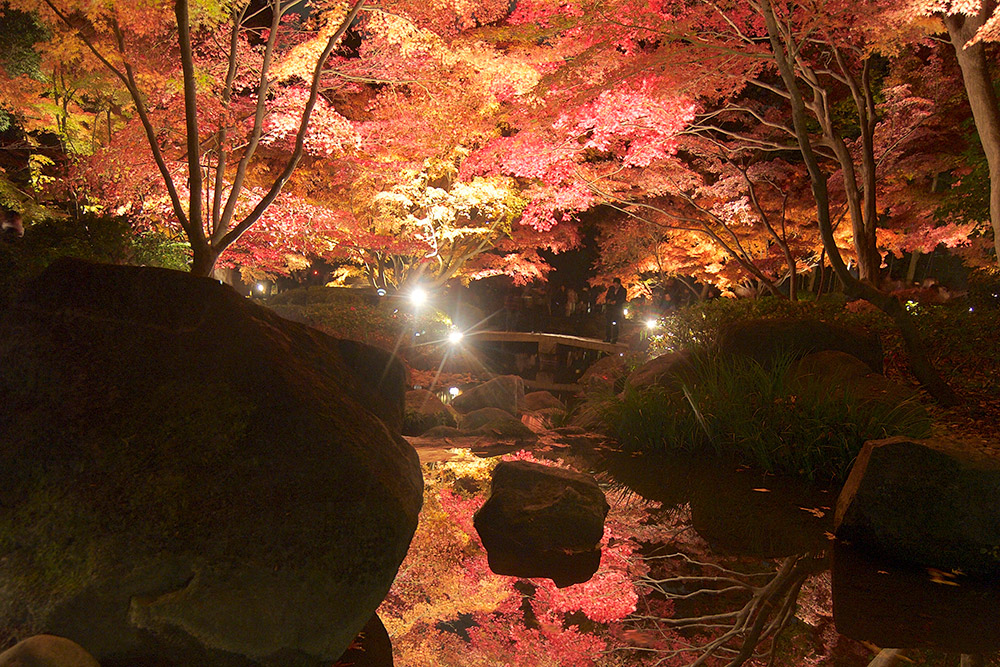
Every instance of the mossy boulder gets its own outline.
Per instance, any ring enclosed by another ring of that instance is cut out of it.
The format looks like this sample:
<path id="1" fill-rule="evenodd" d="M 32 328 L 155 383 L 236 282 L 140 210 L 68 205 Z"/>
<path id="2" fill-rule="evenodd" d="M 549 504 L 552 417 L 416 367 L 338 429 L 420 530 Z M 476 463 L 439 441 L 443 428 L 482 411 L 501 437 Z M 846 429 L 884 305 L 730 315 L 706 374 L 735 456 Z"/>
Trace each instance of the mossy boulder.
<path id="1" fill-rule="evenodd" d="M 651 359 L 629 374 L 626 384 L 633 389 L 640 390 L 652 386 L 660 386 L 670 388 L 676 388 L 681 382 L 685 371 L 690 371 L 691 355 L 688 351 L 678 351 L 663 354 Z"/>
<path id="2" fill-rule="evenodd" d="M 479 435 L 501 440 L 537 440 L 537 435 L 518 418 L 505 411 L 498 408 L 487 407 L 462 415 L 459 421 L 459 428 L 464 434 Z"/>
<path id="3" fill-rule="evenodd" d="M 470 412 L 461 416 L 458 423 L 458 428 L 463 431 L 473 431 L 491 422 L 500 421 L 520 421 L 510 413 L 499 408 L 487 407 Z"/>
<path id="4" fill-rule="evenodd" d="M 873 373 L 867 364 L 849 353 L 833 350 L 826 350 L 806 355 L 790 366 L 791 386 L 794 391 L 807 394 L 823 393 L 829 396 L 844 397 L 853 397 L 863 402 L 884 405 L 888 409 L 904 405 L 915 414 L 926 414 L 919 402 L 919 393 L 908 386 L 878 373 Z"/>
<path id="5" fill-rule="evenodd" d="M 57 633 L 77 642 L 104 664 L 209 665 L 319 665 L 335 661 L 370 617 L 388 590 L 415 528 L 422 497 L 421 475 L 415 451 L 379 418 L 378 378 L 360 377 L 352 368 L 370 368 L 373 355 L 349 361 L 344 354 L 359 350 L 259 307 L 215 281 L 168 270 L 94 265 L 65 259 L 52 265 L 0 319 L 0 393 L 6 401 L 0 428 L 0 626 Z"/>
<path id="6" fill-rule="evenodd" d="M 577 382 L 586 387 L 604 387 L 612 390 L 625 375 L 626 371 L 624 357 L 617 355 L 608 355 L 602 357 L 589 366 Z"/>

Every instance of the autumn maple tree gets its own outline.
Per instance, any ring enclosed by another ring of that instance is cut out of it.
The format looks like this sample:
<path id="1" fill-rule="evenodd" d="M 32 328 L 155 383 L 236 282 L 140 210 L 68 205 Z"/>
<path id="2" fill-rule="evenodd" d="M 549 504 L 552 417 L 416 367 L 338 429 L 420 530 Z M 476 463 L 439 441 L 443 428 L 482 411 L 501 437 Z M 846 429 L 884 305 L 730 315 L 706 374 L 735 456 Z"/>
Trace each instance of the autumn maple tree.
<path id="1" fill-rule="evenodd" d="M 361 1 L 347 7 L 335 4 L 315 10 L 309 32 L 299 30 L 300 18 L 290 12 L 302 6 L 302 2 L 277 0 L 260 6 L 249 3 L 200 3 L 192 9 L 186 0 L 138 5 L 131 3 L 78 3 L 47 0 L 13 3 L 16 9 L 33 12 L 53 34 L 51 42 L 76 45 L 74 51 L 51 54 L 63 64 L 99 63 L 127 93 L 149 157 L 166 192 L 169 209 L 191 245 L 193 273 L 209 275 L 220 255 L 259 222 L 275 201 L 306 150 L 325 150 L 341 128 L 319 101 L 319 81 L 327 59 L 362 8 Z M 298 116 L 292 127 L 293 145 L 278 168 L 267 179 L 248 179 L 258 148 L 280 137 L 283 128 L 274 126 L 275 106 Z M 319 122 L 310 128 L 310 120 L 317 105 Z"/>

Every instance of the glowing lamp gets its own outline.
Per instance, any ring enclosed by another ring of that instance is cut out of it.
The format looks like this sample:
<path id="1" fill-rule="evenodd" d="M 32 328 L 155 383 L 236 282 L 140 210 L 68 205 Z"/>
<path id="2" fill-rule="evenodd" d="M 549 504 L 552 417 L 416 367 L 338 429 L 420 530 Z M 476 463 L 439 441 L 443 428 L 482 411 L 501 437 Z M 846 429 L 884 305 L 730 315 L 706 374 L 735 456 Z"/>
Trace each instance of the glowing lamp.
<path id="1" fill-rule="evenodd" d="M 656 328 L 658 324 L 657 320 L 654 319 L 650 319 L 646 321 L 646 327 L 651 330 L 652 330 Z"/>
<path id="2" fill-rule="evenodd" d="M 428 298 L 427 292 L 423 289 L 418 287 L 412 290 L 410 294 L 410 300 L 413 305 L 417 307 L 423 306 L 427 302 Z"/>
<path id="3" fill-rule="evenodd" d="M 448 390 L 449 395 L 453 398 L 459 396 L 457 395 L 461 394 L 461 390 L 457 387 L 450 387 Z"/>
<path id="4" fill-rule="evenodd" d="M 460 343 L 464 336 L 463 332 L 456 330 L 454 330 L 448 333 L 448 341 L 452 344 L 456 344 Z"/>

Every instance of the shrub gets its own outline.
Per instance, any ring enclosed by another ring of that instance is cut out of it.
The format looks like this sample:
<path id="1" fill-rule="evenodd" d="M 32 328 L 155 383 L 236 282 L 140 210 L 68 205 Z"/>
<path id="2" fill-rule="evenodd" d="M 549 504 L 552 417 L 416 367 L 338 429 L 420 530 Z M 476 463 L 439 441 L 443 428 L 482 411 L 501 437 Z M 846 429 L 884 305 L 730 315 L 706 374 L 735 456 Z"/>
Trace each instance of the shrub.
<path id="1" fill-rule="evenodd" d="M 864 441 L 898 434 L 924 438 L 929 432 L 929 421 L 923 408 L 914 399 L 892 404 L 867 398 L 847 388 L 835 392 L 820 382 L 806 384 L 794 381 L 792 359 L 787 354 L 767 368 L 750 359 L 720 356 L 703 347 L 693 355 L 691 369 L 673 388 L 649 387 L 638 391 L 628 388 L 619 396 L 606 396 L 598 409 L 606 429 L 624 448 L 638 451 L 677 450 L 706 453 L 739 460 L 769 471 L 803 474 L 810 478 L 833 479 L 843 477 Z"/>

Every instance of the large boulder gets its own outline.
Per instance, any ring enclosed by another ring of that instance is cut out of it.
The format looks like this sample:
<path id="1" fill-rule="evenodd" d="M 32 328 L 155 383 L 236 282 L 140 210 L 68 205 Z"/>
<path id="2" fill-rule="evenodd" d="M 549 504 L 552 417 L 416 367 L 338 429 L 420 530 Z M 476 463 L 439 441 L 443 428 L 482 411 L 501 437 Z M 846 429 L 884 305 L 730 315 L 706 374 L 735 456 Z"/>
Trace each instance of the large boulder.
<path id="1" fill-rule="evenodd" d="M 873 371 L 881 373 L 883 369 L 883 349 L 878 336 L 861 330 L 811 319 L 782 318 L 743 320 L 734 322 L 720 330 L 717 342 L 720 353 L 751 358 L 766 366 L 771 364 L 779 355 L 786 354 L 795 359 L 823 350 L 837 350 L 850 354 L 867 364 Z"/>
<path id="2" fill-rule="evenodd" d="M 395 433 L 400 434 L 404 419 L 407 376 L 405 365 L 392 353 L 383 349 L 352 340 L 344 339 L 331 339 L 335 342 L 341 358 L 348 368 L 352 370 L 355 376 L 364 380 L 362 387 L 365 393 L 355 396 L 360 401 L 374 400 L 370 403 L 362 403 L 377 416 Z"/>
<path id="3" fill-rule="evenodd" d="M 54 263 L 0 319 L 0 393 L 6 401 L 0 424 L 0 627 L 18 626 L 20 632 L 48 631 L 73 639 L 104 664 L 209 665 L 327 665 L 340 656 L 383 599 L 406 552 L 422 501 L 422 478 L 415 451 L 375 415 L 379 394 L 352 370 L 339 342 L 313 329 L 286 321 L 215 281 L 161 269 L 103 266 L 67 260 Z"/>
<path id="4" fill-rule="evenodd" d="M 993 578 L 1000 576 L 1000 463 L 959 452 L 946 442 L 895 437 L 866 443 L 856 460 L 838 499 L 836 514 L 837 536 L 860 548 L 897 560 L 945 570 L 955 569 L 976 577 Z"/>
<path id="5" fill-rule="evenodd" d="M 405 411 L 402 430 L 404 435 L 413 436 L 420 435 L 437 426 L 457 426 L 457 416 L 455 411 L 441 401 L 435 393 L 425 389 L 416 389 L 405 393 Z"/>
<path id="6" fill-rule="evenodd" d="M 35 635 L 19 642 L 9 649 L 0 653 L 0 667 L 100 667 L 99 663 L 79 645 L 68 639 L 61 637 L 49 635 Z"/>
<path id="7" fill-rule="evenodd" d="M 532 578 L 539 577 L 550 578 L 560 587 L 584 582 L 590 579 L 599 566 L 604 520 L 609 510 L 608 502 L 593 477 L 573 471 L 524 461 L 500 462 L 493 474 L 490 498 L 475 514 L 474 525 L 487 552 L 490 569 L 498 574 Z"/>
<path id="8" fill-rule="evenodd" d="M 519 415 L 522 409 L 525 392 L 523 379 L 515 375 L 498 376 L 487 382 L 467 390 L 452 400 L 452 407 L 460 413 L 467 413 L 487 407 L 498 408 L 514 415 Z"/>
<path id="9" fill-rule="evenodd" d="M 373 615 L 348 649 L 332 667 L 393 667 L 394 663 L 391 640 L 385 627 L 378 615 Z"/>

